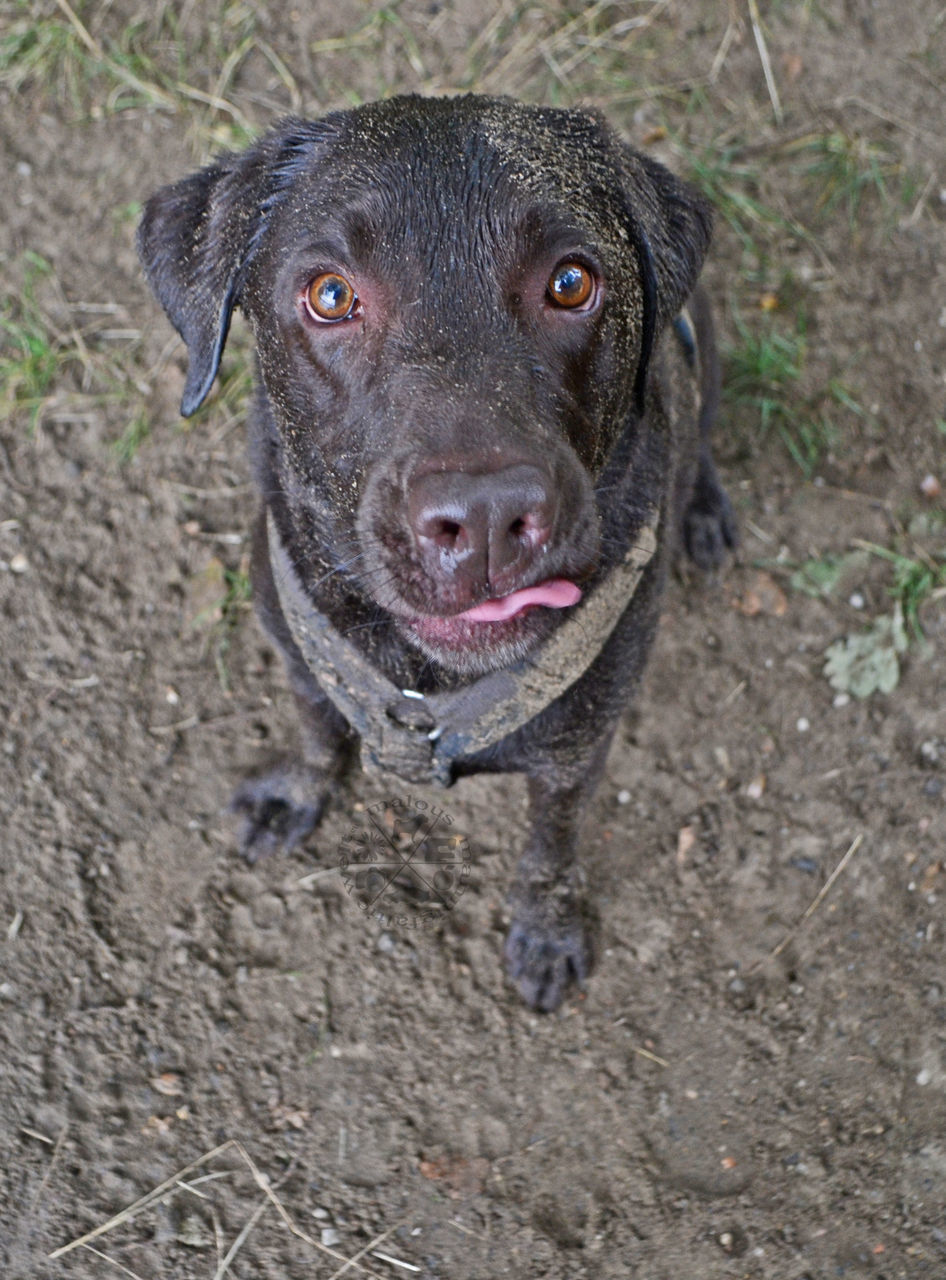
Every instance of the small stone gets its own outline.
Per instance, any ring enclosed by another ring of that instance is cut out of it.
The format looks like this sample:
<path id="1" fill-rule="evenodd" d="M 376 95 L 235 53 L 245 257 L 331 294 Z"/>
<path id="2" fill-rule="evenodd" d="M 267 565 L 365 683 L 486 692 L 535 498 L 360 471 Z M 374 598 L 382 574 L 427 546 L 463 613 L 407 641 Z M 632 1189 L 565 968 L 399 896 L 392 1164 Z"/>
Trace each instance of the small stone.
<path id="1" fill-rule="evenodd" d="M 21 552 L 17 552 L 11 558 L 9 564 L 10 571 L 19 575 L 25 574 L 30 568 L 28 558 Z"/>
<path id="2" fill-rule="evenodd" d="M 619 805 L 627 805 L 631 799 L 631 794 L 627 789 L 622 789 L 617 794 L 616 800 Z"/>
<path id="3" fill-rule="evenodd" d="M 329 1248 L 339 1245 L 341 1241 L 340 1233 L 333 1227 L 326 1227 L 321 1230 L 320 1236 L 322 1245 Z"/>
<path id="4" fill-rule="evenodd" d="M 799 733 L 806 733 L 810 728 L 810 721 L 805 717 L 800 717 L 796 723 L 796 728 Z"/>

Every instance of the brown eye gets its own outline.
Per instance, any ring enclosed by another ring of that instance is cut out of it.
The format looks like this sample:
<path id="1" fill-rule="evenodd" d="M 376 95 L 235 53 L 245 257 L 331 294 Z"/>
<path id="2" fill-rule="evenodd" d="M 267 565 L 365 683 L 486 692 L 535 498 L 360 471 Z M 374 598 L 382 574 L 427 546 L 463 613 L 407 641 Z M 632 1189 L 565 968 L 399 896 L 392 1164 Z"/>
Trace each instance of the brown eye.
<path id="1" fill-rule="evenodd" d="M 552 302 L 561 308 L 572 309 L 580 308 L 589 302 L 594 292 L 595 282 L 592 273 L 579 262 L 566 262 L 557 267 L 549 279 L 547 286 L 548 295 Z"/>
<path id="2" fill-rule="evenodd" d="M 326 272 L 313 279 L 308 286 L 305 295 L 305 302 L 308 312 L 314 319 L 325 322 L 335 322 L 350 318 L 358 302 L 358 298 L 350 282 L 338 273 Z"/>

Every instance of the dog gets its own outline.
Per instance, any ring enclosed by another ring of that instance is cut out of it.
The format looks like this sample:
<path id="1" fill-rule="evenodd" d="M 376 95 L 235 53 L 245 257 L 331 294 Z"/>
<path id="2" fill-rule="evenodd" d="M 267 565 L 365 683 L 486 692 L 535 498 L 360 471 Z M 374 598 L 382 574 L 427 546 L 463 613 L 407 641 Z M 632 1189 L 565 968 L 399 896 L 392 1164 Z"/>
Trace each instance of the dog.
<path id="1" fill-rule="evenodd" d="M 413 782 L 450 784 L 471 773 L 521 771 L 528 777 L 530 832 L 512 887 L 505 954 L 508 974 L 528 1005 L 548 1012 L 591 973 L 593 949 L 577 859 L 581 820 L 599 780 L 616 723 L 638 685 L 657 622 L 660 596 L 676 544 L 704 569 L 715 570 L 738 535 L 710 453 L 709 435 L 720 397 L 710 306 L 696 283 L 711 235 L 711 209 L 695 189 L 622 141 L 599 115 L 469 94 L 450 98 L 397 97 L 312 120 L 284 119 L 241 154 L 230 154 L 150 197 L 138 231 L 138 248 L 149 283 L 188 348 L 182 414 L 194 414 L 214 383 L 234 308 L 240 306 L 254 336 L 258 377 L 249 425 L 251 468 L 263 502 L 253 537 L 252 582 L 261 624 L 283 655 L 301 720 L 302 752 L 240 785 L 234 799 L 247 858 L 295 845 L 312 831 L 360 744 L 362 762 Z"/>

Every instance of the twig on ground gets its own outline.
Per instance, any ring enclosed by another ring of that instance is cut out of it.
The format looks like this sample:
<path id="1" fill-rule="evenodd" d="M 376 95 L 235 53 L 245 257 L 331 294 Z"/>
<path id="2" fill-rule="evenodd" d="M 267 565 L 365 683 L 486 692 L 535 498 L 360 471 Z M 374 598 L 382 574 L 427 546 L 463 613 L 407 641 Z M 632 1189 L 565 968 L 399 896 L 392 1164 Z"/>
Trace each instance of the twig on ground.
<path id="1" fill-rule="evenodd" d="M 333 1273 L 329 1280 L 336 1280 L 344 1274 L 349 1268 L 353 1266 L 369 1253 L 373 1251 L 403 1223 L 397 1223 L 376 1237 L 355 1254 Z"/>
<path id="2" fill-rule="evenodd" d="M 297 1226 L 275 1193 L 267 1177 L 256 1165 L 240 1141 L 231 1139 L 206 1153 L 104 1223 L 82 1236 L 48 1254 L 50 1260 L 61 1257 L 80 1247 L 87 1248 L 91 1242 L 134 1217 L 169 1194 L 181 1189 L 182 1179 L 232 1148 L 243 1160 L 264 1197 L 218 1265 L 214 1280 L 222 1280 L 232 1261 L 266 1208 L 272 1204 L 290 1233 L 320 1252 L 345 1265 L 335 1274 L 340 1276 L 346 1268 L 352 1268 L 374 1280 L 386 1280 L 380 1274 L 364 1265 L 358 1260 L 400 1225 L 396 1224 L 353 1257 L 349 1258 L 316 1240 Z M 411 1264 L 378 1254 L 386 1261 L 409 1270 L 419 1270 Z"/>
<path id="3" fill-rule="evenodd" d="M 769 57 L 767 46 L 761 24 L 757 0 L 748 0 L 751 24 L 776 122 L 780 127 L 783 123 L 784 119 L 783 112 Z"/>
<path id="4" fill-rule="evenodd" d="M 82 1246 L 84 1250 L 96 1256 L 108 1264 L 114 1267 L 133 1280 L 144 1280 L 141 1276 L 122 1263 L 91 1245 L 87 1244 Z"/>
<path id="5" fill-rule="evenodd" d="M 412 1272 L 419 1273 L 422 1269 L 415 1265 L 378 1251 L 374 1251 L 374 1255 L 392 1265 Z"/>
<path id="6" fill-rule="evenodd" d="M 140 1211 L 159 1200 L 169 1191 L 173 1190 L 178 1181 L 237 1144 L 232 1139 L 208 1152 L 166 1180 L 157 1187 L 100 1226 L 67 1244 L 60 1247 L 48 1255 L 51 1260 L 58 1258 L 91 1241 L 98 1238 L 114 1228 L 136 1216 Z"/>
<path id="7" fill-rule="evenodd" d="M 68 1130 L 67 1123 L 61 1130 L 55 1143 L 51 1158 L 41 1182 L 30 1203 L 29 1209 L 30 1215 L 34 1212 L 48 1184 L 52 1174 L 61 1154 Z M 24 1128 L 23 1131 L 41 1141 L 50 1142 L 49 1137 Z"/>
<path id="8" fill-rule="evenodd" d="M 802 925 L 814 914 L 863 842 L 864 837 L 862 832 L 854 840 L 843 856 L 814 899 L 793 928 L 789 930 L 769 955 L 769 959 L 777 958 L 793 938 Z M 757 962 L 752 968 L 757 969 L 762 962 Z"/>
<path id="9" fill-rule="evenodd" d="M 229 1269 L 231 1263 L 243 1245 L 262 1214 L 270 1207 L 270 1200 L 265 1196 L 257 1206 L 253 1213 L 235 1238 L 232 1245 L 222 1259 L 214 1275 L 214 1280 L 222 1280 Z"/>

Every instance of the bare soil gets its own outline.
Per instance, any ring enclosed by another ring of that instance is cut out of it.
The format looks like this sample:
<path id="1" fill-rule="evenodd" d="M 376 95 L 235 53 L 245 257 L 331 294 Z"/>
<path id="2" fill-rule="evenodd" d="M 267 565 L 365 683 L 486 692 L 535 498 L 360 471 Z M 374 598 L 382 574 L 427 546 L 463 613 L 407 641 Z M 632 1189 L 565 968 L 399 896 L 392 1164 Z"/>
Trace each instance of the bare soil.
<path id="1" fill-rule="evenodd" d="M 840 699 L 821 674 L 826 646 L 889 608 L 890 564 L 870 555 L 840 592 L 812 597 L 791 586 L 790 566 L 867 543 L 933 557 L 943 551 L 943 500 L 923 477 L 946 477 L 946 23 L 934 0 L 831 0 L 764 11 L 766 45 L 783 117 L 777 122 L 746 6 L 680 2 L 594 6 L 400 3 L 145 7 L 125 1 L 77 7 L 86 35 L 112 62 L 54 62 L 30 77 L 0 79 L 0 246 L 5 316 L 20 323 L 33 298 L 58 359 L 51 382 L 0 426 L 0 1253 L 5 1277 L 328 1277 L 371 1244 L 345 1276 L 821 1279 L 946 1276 L 946 598 L 928 595 L 920 614 L 928 646 L 912 645 L 892 693 Z M 586 868 L 601 924 L 594 980 L 551 1018 L 525 1011 L 501 975 L 505 891 L 525 823 L 519 779 L 478 780 L 413 800 L 443 806 L 469 843 L 472 874 L 459 902 L 432 931 L 365 917 L 339 872 L 340 848 L 371 803 L 403 801 L 406 788 L 355 779 L 304 850 L 250 868 L 240 864 L 224 806 L 231 787 L 294 731 L 285 679 L 237 588 L 253 506 L 241 441 L 248 342 L 237 330 L 227 361 L 229 391 L 187 428 L 177 421 L 184 355 L 142 283 L 133 248 L 134 204 L 208 155 L 245 120 L 258 129 L 290 108 L 311 114 L 385 92 L 456 87 L 601 105 L 634 142 L 677 165 L 739 145 L 717 177 L 777 216 L 747 218 L 748 241 L 722 216 L 708 273 L 727 350 L 740 344 L 740 325 L 805 325 L 805 368 L 789 396 L 823 400 L 832 425 L 806 477 L 751 406 L 729 403 L 717 450 L 743 526 L 743 548 L 722 582 L 674 581 L 640 705 L 619 734 L 586 834 Z M 812 172 L 806 139 L 844 137 L 865 180 L 858 197 Z M 48 1257 L 206 1157 L 168 1193 L 82 1247 Z M 11 34 L 31 20 L 76 33 L 64 5 L 4 6 L 0 23 Z M 135 88 L 150 70 L 121 59 L 130 47 L 149 50 L 168 100 Z M 133 423 L 151 430 L 124 462 L 113 445 Z"/>

